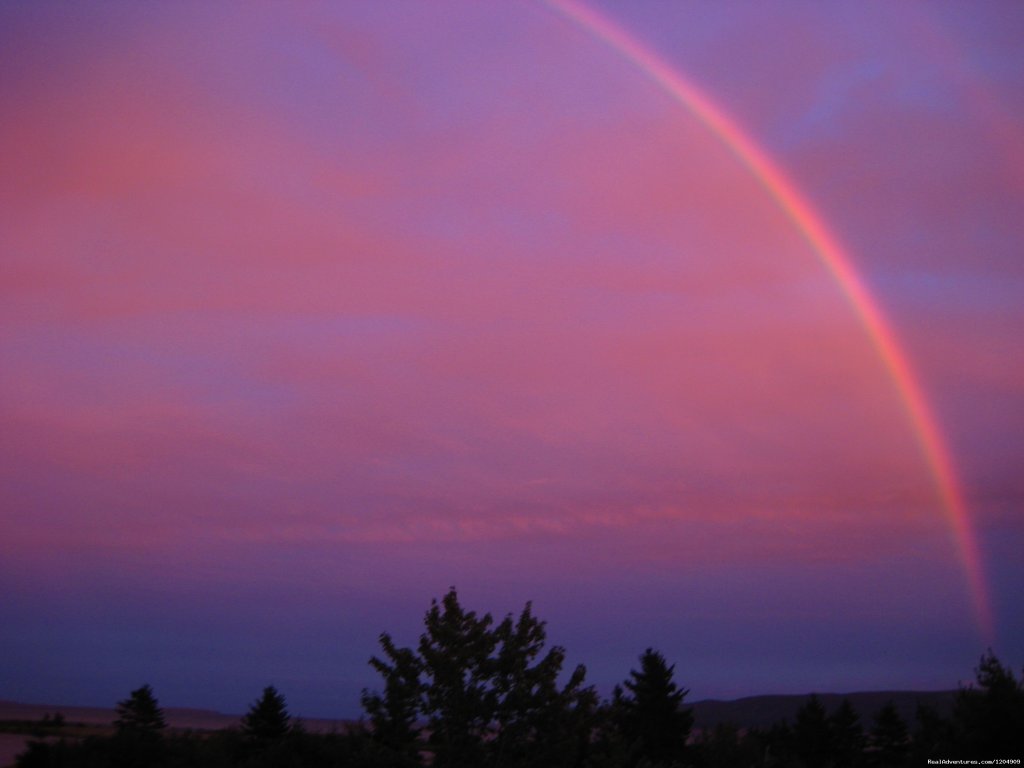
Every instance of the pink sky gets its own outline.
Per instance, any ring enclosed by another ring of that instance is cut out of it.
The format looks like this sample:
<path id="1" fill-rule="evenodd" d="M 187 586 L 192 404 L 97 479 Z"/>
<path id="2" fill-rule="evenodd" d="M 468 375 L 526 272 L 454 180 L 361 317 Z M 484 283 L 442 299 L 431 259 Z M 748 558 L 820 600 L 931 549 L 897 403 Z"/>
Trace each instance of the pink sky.
<path id="1" fill-rule="evenodd" d="M 0 9 L 0 254 L 0 584 L 11 599 L 0 611 L 0 646 L 17 664 L 0 673 L 0 697 L 105 704 L 147 680 L 168 703 L 240 708 L 270 681 L 309 714 L 353 714 L 361 687 L 376 684 L 366 662 L 382 629 L 410 643 L 429 600 L 455 583 L 475 609 L 505 612 L 533 599 L 553 638 L 604 687 L 624 677 L 643 647 L 660 647 L 697 697 L 795 690 L 955 686 L 984 650 L 937 494 L 894 384 L 842 293 L 791 222 L 720 140 L 624 59 L 543 5 L 454 3 L 327 6 L 23 6 Z M 1024 630 L 1012 601 L 1024 583 L 1019 558 L 1024 359 L 1022 61 L 1010 31 L 1024 24 L 1014 3 L 958 6 L 781 4 L 768 16 L 756 6 L 605 4 L 601 11 L 702 87 L 789 176 L 843 242 L 923 383 L 965 489 L 996 614 L 997 650 L 1016 666 Z M 201 696 L 189 681 L 213 680 Z"/>

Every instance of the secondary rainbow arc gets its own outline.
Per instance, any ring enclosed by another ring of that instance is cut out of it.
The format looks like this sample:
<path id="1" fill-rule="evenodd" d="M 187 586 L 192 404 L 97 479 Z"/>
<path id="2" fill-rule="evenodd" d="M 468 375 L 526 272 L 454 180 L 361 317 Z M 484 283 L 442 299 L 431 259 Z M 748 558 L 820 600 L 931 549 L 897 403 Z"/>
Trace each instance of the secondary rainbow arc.
<path id="1" fill-rule="evenodd" d="M 967 505 L 949 452 L 931 408 L 913 370 L 889 323 L 852 265 L 851 259 L 811 204 L 768 154 L 718 105 L 687 78 L 609 19 L 575 0 L 545 0 L 550 7 L 632 63 L 665 92 L 707 126 L 751 173 L 796 227 L 839 286 L 880 357 L 895 386 L 932 477 L 966 580 L 979 630 L 989 644 L 994 641 L 995 625 L 977 539 L 969 518 Z"/>

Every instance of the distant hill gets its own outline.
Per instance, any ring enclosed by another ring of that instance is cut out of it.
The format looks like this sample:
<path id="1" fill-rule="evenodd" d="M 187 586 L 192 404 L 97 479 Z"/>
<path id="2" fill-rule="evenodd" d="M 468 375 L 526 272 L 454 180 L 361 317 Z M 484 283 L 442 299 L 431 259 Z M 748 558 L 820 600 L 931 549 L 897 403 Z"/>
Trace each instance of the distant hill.
<path id="1" fill-rule="evenodd" d="M 731 700 L 702 700 L 692 704 L 696 728 L 708 728 L 723 723 L 731 723 L 740 727 L 767 727 L 785 720 L 790 724 L 794 723 L 798 709 L 809 700 L 811 694 L 801 695 L 764 695 Z M 843 699 L 848 699 L 860 717 L 866 729 L 871 726 L 875 713 L 891 700 L 909 726 L 913 724 L 918 704 L 927 705 L 946 717 L 952 712 L 956 690 L 942 691 L 891 691 L 861 692 L 845 694 L 819 693 L 818 698 L 830 714 L 839 706 Z"/>

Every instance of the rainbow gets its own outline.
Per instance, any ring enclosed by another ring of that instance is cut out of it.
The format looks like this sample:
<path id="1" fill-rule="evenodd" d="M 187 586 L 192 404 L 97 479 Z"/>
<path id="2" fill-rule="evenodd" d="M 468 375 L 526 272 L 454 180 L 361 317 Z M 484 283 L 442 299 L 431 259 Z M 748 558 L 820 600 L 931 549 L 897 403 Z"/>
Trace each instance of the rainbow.
<path id="1" fill-rule="evenodd" d="M 927 400 L 907 358 L 888 322 L 855 270 L 848 255 L 817 212 L 787 176 L 727 113 L 690 81 L 615 23 L 575 0 L 545 0 L 549 6 L 639 68 L 668 95 L 700 120 L 744 165 L 796 227 L 839 286 L 876 349 L 897 390 L 932 477 L 965 575 L 979 630 L 989 645 L 994 642 L 995 624 L 977 542 L 962 491 L 949 452 Z"/>

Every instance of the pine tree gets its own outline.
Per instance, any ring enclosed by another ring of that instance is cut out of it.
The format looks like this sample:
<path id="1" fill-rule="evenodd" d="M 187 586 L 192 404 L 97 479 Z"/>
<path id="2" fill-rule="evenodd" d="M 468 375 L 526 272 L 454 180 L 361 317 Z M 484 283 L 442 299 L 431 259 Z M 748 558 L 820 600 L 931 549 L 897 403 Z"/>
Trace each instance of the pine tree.
<path id="1" fill-rule="evenodd" d="M 709 729 L 705 729 L 701 734 L 695 746 L 699 756 L 697 763 L 705 768 L 734 768 L 738 766 L 754 764 L 757 758 L 756 753 L 751 748 L 752 741 L 741 737 L 739 729 L 734 725 L 727 723 L 720 723 Z"/>
<path id="2" fill-rule="evenodd" d="M 370 720 L 374 740 L 389 749 L 414 759 L 420 751 L 418 720 L 423 704 L 423 686 L 420 679 L 422 665 L 416 654 L 410 648 L 397 648 L 388 633 L 382 633 L 379 638 L 386 660 L 374 656 L 369 663 L 384 679 L 384 694 L 372 693 L 364 688 L 361 698 L 361 702 Z"/>
<path id="3" fill-rule="evenodd" d="M 905 765 L 909 746 L 908 726 L 900 715 L 893 702 L 889 701 L 875 716 L 874 723 L 870 736 L 870 742 L 873 760 L 876 765 L 894 768 Z"/>
<path id="4" fill-rule="evenodd" d="M 487 738 L 494 713 L 495 698 L 488 684 L 491 676 L 490 659 L 498 640 L 490 630 L 493 620 L 489 613 L 479 617 L 474 611 L 467 611 L 459 604 L 456 592 L 453 587 L 440 603 L 434 599 L 424 621 L 426 630 L 419 640 L 418 651 L 427 679 L 424 690 L 424 710 L 430 735 L 428 742 L 434 754 L 435 764 L 447 768 L 473 768 L 483 762 L 484 742 Z"/>
<path id="5" fill-rule="evenodd" d="M 1024 753 L 1024 677 L 1019 682 L 1011 670 L 1003 666 L 990 649 L 981 659 L 979 666 L 975 669 L 977 686 L 959 690 L 953 714 L 963 757 L 1001 759 L 1011 755 L 1018 756 Z"/>
<path id="6" fill-rule="evenodd" d="M 919 703 L 915 715 L 916 725 L 911 742 L 910 765 L 924 765 L 928 759 L 948 758 L 955 756 L 955 729 L 952 721 L 940 715 L 934 708 Z"/>
<path id="7" fill-rule="evenodd" d="M 434 599 L 424 618 L 424 630 L 415 649 L 397 647 L 388 633 L 380 635 L 384 655 L 372 658 L 370 663 L 384 678 L 384 693 L 363 691 L 362 703 L 373 725 L 374 741 L 415 761 L 421 746 L 430 753 L 433 768 L 474 768 L 481 766 L 573 765 L 586 748 L 597 697 L 591 688 L 583 688 L 585 669 L 579 665 L 563 687 L 558 682 L 566 651 L 556 646 L 545 652 L 545 624 L 534 617 L 529 603 L 516 620 L 509 614 L 497 625 L 490 614 L 480 615 L 461 606 L 454 588 L 440 601 Z M 422 746 L 419 742 L 421 725 L 427 734 Z"/>
<path id="8" fill-rule="evenodd" d="M 831 730 L 837 768 L 842 768 L 858 765 L 862 758 L 865 745 L 864 731 L 858 715 L 848 699 L 844 698 L 840 705 L 829 719 L 829 725 Z"/>
<path id="9" fill-rule="evenodd" d="M 166 727 L 166 721 L 151 688 L 148 684 L 131 692 L 130 697 L 117 704 L 116 735 L 101 751 L 108 750 L 112 763 L 121 768 L 148 768 L 159 763 L 166 744 L 161 733 Z M 80 764 L 73 759 L 66 762 L 56 762 L 52 764 Z"/>
<path id="10" fill-rule="evenodd" d="M 243 733 L 257 740 L 266 741 L 281 739 L 289 732 L 291 718 L 287 711 L 285 699 L 273 686 L 267 686 L 263 691 L 261 698 L 254 702 L 242 721 Z"/>
<path id="11" fill-rule="evenodd" d="M 686 752 L 686 745 L 693 723 L 692 710 L 683 708 L 682 703 L 689 690 L 679 688 L 673 680 L 674 665 L 669 665 L 661 653 L 649 648 L 640 657 L 640 670 L 631 670 L 629 679 L 623 683 L 625 690 L 617 686 L 614 692 L 613 708 L 619 712 L 620 727 L 628 747 L 631 765 L 671 766 L 683 762 Z"/>
<path id="12" fill-rule="evenodd" d="M 528 603 L 515 621 L 510 614 L 493 630 L 497 643 L 491 664 L 494 699 L 494 738 L 489 750 L 499 765 L 563 765 L 572 763 L 572 756 L 581 751 L 589 740 L 588 719 L 593 717 L 597 702 L 594 691 L 582 687 L 586 671 L 582 665 L 577 666 L 564 688 L 559 688 L 558 680 L 566 655 L 564 647 L 555 646 L 543 654 L 546 637 L 545 623 L 532 615 L 532 604 Z"/>
<path id="13" fill-rule="evenodd" d="M 162 710 L 153 694 L 151 686 L 147 684 L 131 692 L 130 697 L 119 702 L 116 709 L 118 717 L 115 721 L 115 725 L 119 734 L 145 735 L 156 738 L 167 725 Z"/>
<path id="14" fill-rule="evenodd" d="M 803 764 L 811 768 L 827 765 L 832 761 L 834 750 L 833 736 L 828 721 L 826 710 L 816 695 L 812 694 L 808 700 L 797 712 L 794 730 L 794 743 L 795 749 Z"/>

